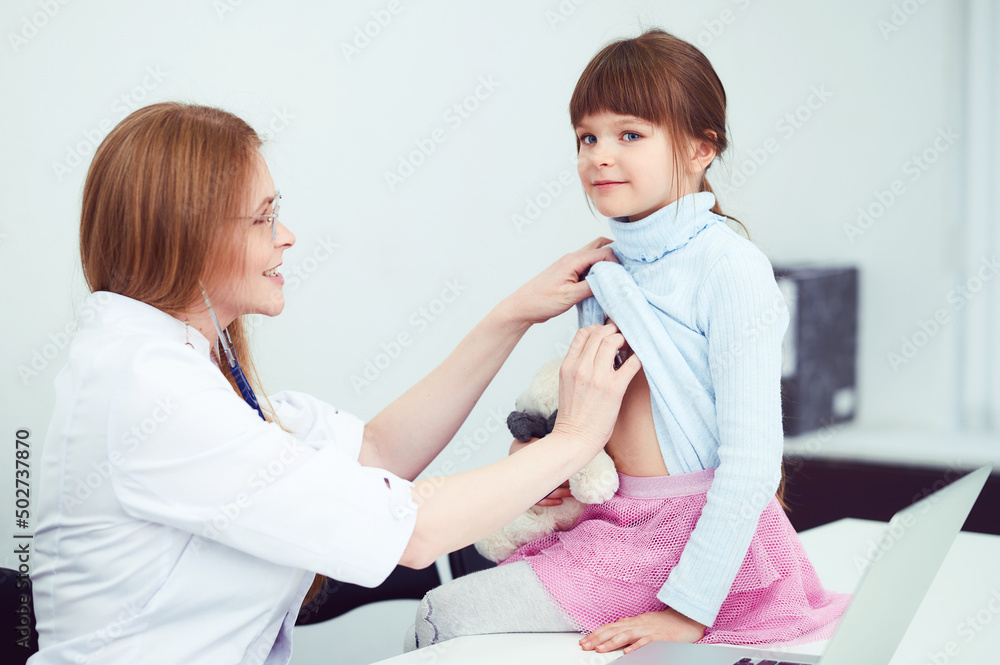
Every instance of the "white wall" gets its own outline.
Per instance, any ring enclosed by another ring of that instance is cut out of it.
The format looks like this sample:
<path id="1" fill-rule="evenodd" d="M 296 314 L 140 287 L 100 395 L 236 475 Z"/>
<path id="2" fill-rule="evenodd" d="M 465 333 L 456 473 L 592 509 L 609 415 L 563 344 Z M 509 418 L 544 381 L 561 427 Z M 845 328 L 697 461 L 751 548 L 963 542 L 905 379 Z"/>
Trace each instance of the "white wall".
<path id="1" fill-rule="evenodd" d="M 257 349 L 269 388 L 306 390 L 367 419 L 433 367 L 490 307 L 556 258 L 608 230 L 589 212 L 575 175 L 574 143 L 566 106 L 577 77 L 591 56 L 607 41 L 657 25 L 700 44 L 717 69 L 729 93 L 732 152 L 710 173 L 724 209 L 741 219 L 773 263 L 850 263 L 860 266 L 862 284 L 859 395 L 859 423 L 941 429 L 957 421 L 958 324 L 945 325 L 910 362 L 893 369 L 886 357 L 939 308 L 951 308 L 946 296 L 963 268 L 960 171 L 964 161 L 964 2 L 851 1 L 832 3 L 741 1 L 611 1 L 407 2 L 360 52 L 348 58 L 341 48 L 390 4 L 383 0 L 343 3 L 267 0 L 176 2 L 6 0 L 0 9 L 3 149 L 0 260 L 4 264 L 0 432 L 2 505 L 13 497 L 13 441 L 17 428 L 30 428 L 33 460 L 38 459 L 52 404 L 52 380 L 65 359 L 65 333 L 85 295 L 76 245 L 81 189 L 93 144 L 133 106 L 170 99 L 222 106 L 275 135 L 264 153 L 283 196 L 282 219 L 299 237 L 285 261 L 287 308 L 280 318 L 260 323 Z M 458 435 L 483 440 L 453 443 L 441 456 L 463 470 L 504 456 L 510 437 L 493 426 L 490 409 L 505 415 L 532 372 L 572 335 L 575 319 L 570 314 L 530 331 Z M 392 191 L 383 176 L 440 127 L 447 139 Z M 351 381 L 402 331 L 414 340 L 369 385 L 356 390 Z M 512 219 L 564 171 L 573 179 L 532 224 L 518 229 Z M 872 226 L 851 241 L 845 229 L 897 179 L 903 191 Z M 451 280 L 462 293 L 433 320 L 416 326 L 420 307 L 430 307 Z M 458 125 L 447 110 L 478 90 L 485 99 Z M 937 160 L 924 171 L 913 171 L 911 159 L 928 149 Z M 933 149 L 937 135 L 951 131 L 960 137 L 942 150 Z M 14 531 L 5 516 L 0 533 Z"/>

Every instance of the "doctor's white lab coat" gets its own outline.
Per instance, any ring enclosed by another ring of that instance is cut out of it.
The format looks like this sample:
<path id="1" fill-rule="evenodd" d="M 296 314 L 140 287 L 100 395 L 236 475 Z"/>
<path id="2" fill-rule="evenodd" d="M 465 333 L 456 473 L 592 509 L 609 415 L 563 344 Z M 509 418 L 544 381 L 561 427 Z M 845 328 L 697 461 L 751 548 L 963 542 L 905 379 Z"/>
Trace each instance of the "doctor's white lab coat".
<path id="1" fill-rule="evenodd" d="M 33 583 L 40 651 L 30 659 L 31 665 L 54 663 L 237 663 L 284 664 L 291 658 L 291 628 L 314 573 L 365 586 L 377 586 L 394 570 L 417 520 L 409 480 L 358 463 L 363 422 L 303 393 L 281 392 L 271 398 L 282 426 L 264 422 L 229 385 L 210 356 L 208 341 L 195 329 L 148 304 L 101 291 L 90 296 L 83 311 L 90 314 L 70 346 L 68 363 L 56 379 L 56 405 L 41 456 Z"/>

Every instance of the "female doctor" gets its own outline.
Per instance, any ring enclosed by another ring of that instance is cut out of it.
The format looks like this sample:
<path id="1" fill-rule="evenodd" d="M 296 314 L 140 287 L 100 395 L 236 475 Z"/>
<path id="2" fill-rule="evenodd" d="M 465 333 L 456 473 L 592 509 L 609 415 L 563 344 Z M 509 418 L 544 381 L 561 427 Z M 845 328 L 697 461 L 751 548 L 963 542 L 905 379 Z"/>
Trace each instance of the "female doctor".
<path id="1" fill-rule="evenodd" d="M 603 239 L 561 259 L 496 306 L 429 375 L 367 423 L 307 395 L 291 391 L 265 397 L 254 372 L 242 314 L 278 315 L 284 307 L 280 262 L 295 238 L 278 217 L 279 197 L 260 153 L 260 137 L 242 120 L 222 110 L 167 102 L 140 109 L 123 120 L 101 143 L 88 172 L 83 193 L 80 239 L 83 272 L 91 292 L 86 310 L 95 312 L 70 344 L 68 364 L 56 378 L 56 404 L 42 455 L 34 596 L 40 647 L 29 663 L 288 663 L 292 625 L 308 590 L 317 591 L 323 575 L 369 587 L 380 584 L 397 564 L 417 569 L 492 532 L 532 505 L 589 461 L 610 436 L 625 388 L 640 366 L 635 356 L 616 372 L 612 361 L 624 339 L 611 324 L 579 331 L 562 366 L 558 421 L 551 436 L 495 464 L 452 476 L 412 481 L 451 439 L 529 325 L 562 313 L 591 292 L 580 276 L 598 260 L 614 260 Z"/>

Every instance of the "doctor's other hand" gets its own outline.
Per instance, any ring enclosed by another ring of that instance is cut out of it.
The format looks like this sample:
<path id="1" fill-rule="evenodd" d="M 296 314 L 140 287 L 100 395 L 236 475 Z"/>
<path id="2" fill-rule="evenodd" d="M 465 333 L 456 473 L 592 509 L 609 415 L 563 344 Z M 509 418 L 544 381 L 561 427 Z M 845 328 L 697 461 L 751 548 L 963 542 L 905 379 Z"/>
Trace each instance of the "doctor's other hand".
<path id="1" fill-rule="evenodd" d="M 565 434 L 586 442 L 596 455 L 609 439 L 618 416 L 623 396 L 629 384 L 642 366 L 637 355 L 633 354 L 616 370 L 614 366 L 617 353 L 626 343 L 614 324 L 596 325 L 578 329 L 560 369 L 559 382 L 559 406 L 553 433 Z"/>
<path id="2" fill-rule="evenodd" d="M 514 292 L 508 299 L 515 316 L 530 324 L 543 322 L 566 311 L 578 302 L 593 294 L 584 277 L 592 265 L 600 261 L 616 261 L 613 251 L 607 245 L 611 243 L 611 239 L 599 237 L 579 250 L 565 255 Z"/>

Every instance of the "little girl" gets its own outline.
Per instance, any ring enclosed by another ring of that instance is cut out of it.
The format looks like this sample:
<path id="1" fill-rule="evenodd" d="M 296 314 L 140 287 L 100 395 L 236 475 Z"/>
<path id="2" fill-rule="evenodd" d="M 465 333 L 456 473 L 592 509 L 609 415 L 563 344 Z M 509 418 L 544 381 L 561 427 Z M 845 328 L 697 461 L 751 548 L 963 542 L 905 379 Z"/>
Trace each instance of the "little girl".
<path id="1" fill-rule="evenodd" d="M 587 507 L 574 527 L 525 544 L 498 567 L 455 580 L 425 595 L 408 639 L 408 650 L 470 633 L 583 631 L 583 649 L 631 651 L 653 640 L 742 644 L 816 641 L 830 636 L 850 597 L 825 592 L 775 494 L 781 481 L 782 435 L 780 388 L 781 343 L 789 318 L 768 260 L 752 243 L 728 227 L 706 178 L 707 168 L 726 148 L 725 91 L 712 66 L 696 47 L 660 30 L 651 30 L 640 36 L 608 45 L 587 65 L 570 101 L 571 120 L 576 132 L 579 174 L 586 194 L 601 214 L 612 218 L 613 250 L 620 263 L 595 263 L 587 278 L 595 296 L 580 304 L 580 326 L 613 319 L 644 366 L 629 387 L 607 449 L 620 474 L 620 490 L 607 502 Z M 562 487 L 540 505 L 551 505 L 569 493 Z"/>

